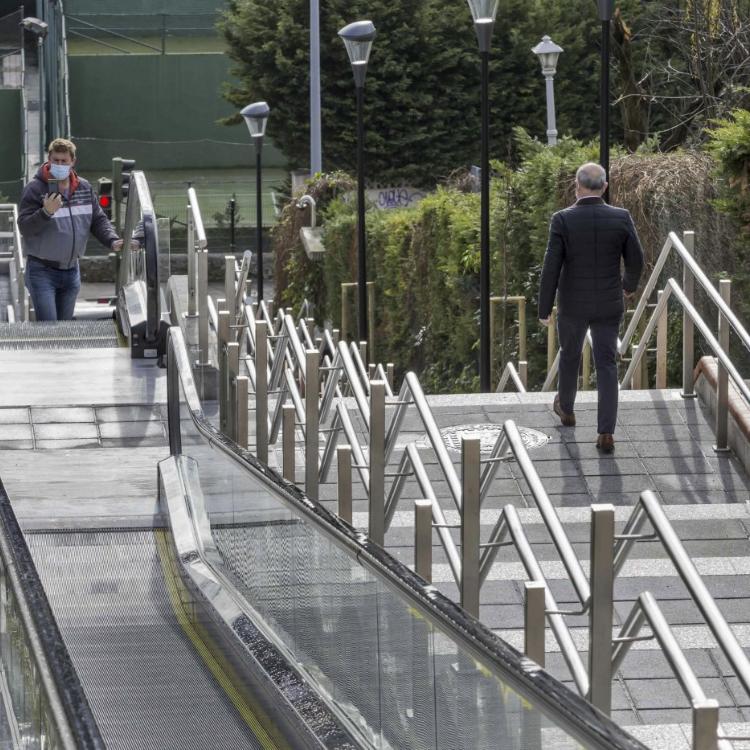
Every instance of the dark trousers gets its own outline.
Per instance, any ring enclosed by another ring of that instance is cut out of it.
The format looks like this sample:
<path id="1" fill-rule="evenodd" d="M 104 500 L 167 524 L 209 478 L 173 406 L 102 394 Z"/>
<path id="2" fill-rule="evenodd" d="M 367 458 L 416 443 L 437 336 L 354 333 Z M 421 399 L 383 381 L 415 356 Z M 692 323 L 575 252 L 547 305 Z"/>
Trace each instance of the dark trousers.
<path id="1" fill-rule="evenodd" d="M 577 389 L 580 363 L 586 332 L 590 327 L 592 338 L 592 347 L 597 379 L 598 399 L 598 433 L 614 433 L 617 415 L 618 402 L 617 341 L 621 317 L 614 318 L 590 320 L 586 318 L 577 318 L 560 315 L 558 319 L 558 334 L 560 345 L 560 356 L 558 382 L 558 390 L 561 409 L 567 413 L 573 413 Z"/>

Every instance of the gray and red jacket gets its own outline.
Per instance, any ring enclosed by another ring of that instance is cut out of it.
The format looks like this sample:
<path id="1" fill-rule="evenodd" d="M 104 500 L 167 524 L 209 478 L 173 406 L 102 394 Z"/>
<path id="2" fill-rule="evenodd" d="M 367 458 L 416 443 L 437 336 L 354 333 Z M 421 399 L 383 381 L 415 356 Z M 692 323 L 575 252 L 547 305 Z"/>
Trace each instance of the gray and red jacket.
<path id="1" fill-rule="evenodd" d="M 50 217 L 43 208 L 43 202 L 48 193 L 48 181 L 50 177 L 49 164 L 45 163 L 40 168 L 32 181 L 24 188 L 19 209 L 18 226 L 24 241 L 25 254 L 56 264 L 61 270 L 75 267 L 79 258 L 84 255 L 89 232 L 104 245 L 110 248 L 119 237 L 99 205 L 90 183 L 71 170 L 69 181 L 69 195 L 63 197 L 63 206 Z"/>

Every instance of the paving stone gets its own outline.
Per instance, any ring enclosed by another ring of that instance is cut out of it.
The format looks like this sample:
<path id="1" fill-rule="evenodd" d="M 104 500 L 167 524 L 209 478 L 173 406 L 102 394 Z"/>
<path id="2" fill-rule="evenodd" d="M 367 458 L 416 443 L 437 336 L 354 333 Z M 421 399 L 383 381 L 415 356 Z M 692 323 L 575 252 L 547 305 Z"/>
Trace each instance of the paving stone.
<path id="1" fill-rule="evenodd" d="M 31 419 L 34 424 L 57 423 L 65 424 L 70 423 L 82 423 L 95 422 L 95 415 L 93 407 L 32 407 L 31 412 Z"/>
<path id="2" fill-rule="evenodd" d="M 146 447 L 168 446 L 168 442 L 167 438 L 159 436 L 150 436 L 152 437 L 132 438 L 101 438 L 102 447 L 111 448 Z M 201 445 L 205 445 L 205 441 L 196 439 L 194 444 Z M 183 438 L 182 444 L 183 448 L 191 443 Z M 168 457 L 169 451 L 165 452 L 164 458 Z"/>
<path id="3" fill-rule="evenodd" d="M 0 450 L 31 450 L 34 446 L 33 439 L 25 440 L 21 439 L 17 440 L 4 440 L 0 439 Z M 0 437 L 2 436 L 2 432 L 0 430 Z"/>
<path id="4" fill-rule="evenodd" d="M 33 439 L 32 429 L 29 424 L 2 424 L 0 427 L 0 439 L 4 442 L 9 442 L 17 440 L 29 440 Z"/>
<path id="5" fill-rule="evenodd" d="M 73 423 L 61 424 L 55 423 L 34 425 L 34 433 L 36 440 L 75 439 L 99 439 L 96 423 L 82 423 Z"/>
<path id="6" fill-rule="evenodd" d="M 584 459 L 577 462 L 581 475 L 585 477 L 637 475 L 641 477 L 644 473 L 644 468 L 640 459 L 634 458 L 625 458 L 620 456 L 616 456 L 612 458 L 600 458 L 588 460 Z"/>
<path id="7" fill-rule="evenodd" d="M 79 439 L 36 439 L 36 450 L 53 450 L 76 449 L 82 449 L 99 448 L 101 445 L 98 439 L 83 438 Z"/>
<path id="8" fill-rule="evenodd" d="M 650 440 L 636 441 L 632 443 L 639 456 L 652 458 L 665 457 L 685 457 L 694 456 L 706 458 L 700 446 L 696 441 L 690 439 L 681 441 L 675 440 Z M 621 447 L 616 443 L 616 452 Z"/>
<path id="9" fill-rule="evenodd" d="M 25 408 L 9 408 L 0 408 L 0 425 L 13 424 L 25 424 L 29 423 L 30 419 L 29 409 Z"/>
<path id="10" fill-rule="evenodd" d="M 622 492 L 635 492 L 639 493 L 647 489 L 657 489 L 654 480 L 647 476 L 639 475 L 625 475 L 623 476 L 600 476 L 586 477 L 585 480 L 586 485 L 592 494 L 597 494 L 601 492 L 613 493 Z"/>
<path id="11" fill-rule="evenodd" d="M 689 701 L 676 679 L 670 678 L 659 678 L 655 679 L 630 679 L 625 681 L 626 687 L 638 710 L 677 709 L 691 706 Z M 735 700 L 728 690 L 722 679 L 718 678 L 705 678 L 701 680 L 701 685 L 707 697 L 716 699 L 721 707 L 735 707 Z M 673 723 L 661 721 L 660 723 Z"/>
<path id="12" fill-rule="evenodd" d="M 659 651 L 641 651 L 631 649 L 627 654 L 620 668 L 619 672 L 624 679 L 650 679 L 663 677 L 671 673 L 671 668 L 665 656 Z M 683 652 L 689 664 L 699 679 L 709 677 L 716 678 L 720 676 L 718 667 L 712 659 L 708 651 L 703 649 L 690 649 Z"/>
<path id="13" fill-rule="evenodd" d="M 163 405 L 128 405 L 122 406 L 100 407 L 96 407 L 96 417 L 99 422 L 121 422 L 158 420 L 166 417 Z"/>
<path id="14" fill-rule="evenodd" d="M 138 421 L 122 422 L 103 423 L 99 425 L 99 430 L 102 438 L 138 438 L 159 436 L 160 437 L 166 437 L 165 425 L 161 422 L 155 421 L 148 422 Z"/>
<path id="15" fill-rule="evenodd" d="M 572 442 L 566 443 L 566 449 L 573 458 L 578 459 L 595 459 L 603 463 L 610 461 L 614 461 L 621 458 L 634 458 L 637 456 L 636 447 L 629 441 L 621 441 L 615 435 L 616 439 L 615 453 L 609 454 L 602 454 L 596 447 L 594 439 L 589 443 L 576 443 Z"/>

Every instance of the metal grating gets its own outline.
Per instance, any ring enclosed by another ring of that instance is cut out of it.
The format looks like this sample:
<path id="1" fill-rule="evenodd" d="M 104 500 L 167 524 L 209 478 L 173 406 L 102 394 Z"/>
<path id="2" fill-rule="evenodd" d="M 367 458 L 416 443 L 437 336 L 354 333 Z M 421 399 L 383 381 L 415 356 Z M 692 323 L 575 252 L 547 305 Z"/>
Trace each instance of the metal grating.
<path id="1" fill-rule="evenodd" d="M 461 452 L 461 439 L 480 438 L 480 453 L 486 455 L 490 454 L 498 438 L 502 432 L 502 426 L 497 424 L 465 424 L 442 429 L 441 434 L 447 448 L 454 451 Z M 519 426 L 518 429 L 525 447 L 529 450 L 542 446 L 550 440 L 549 436 L 535 429 Z"/>
<path id="2" fill-rule="evenodd" d="M 231 702 L 213 678 L 174 616 L 158 555 L 154 534 L 150 531 L 30 534 L 26 538 L 56 619 L 109 750 L 203 750 L 207 748 L 262 748 L 261 743 L 252 735 Z"/>
<path id="3" fill-rule="evenodd" d="M 14 323 L 0 322 L 0 350 L 101 348 L 115 348 L 119 346 L 115 322 L 111 320 L 79 321 L 74 320 L 55 322 L 18 322 Z"/>

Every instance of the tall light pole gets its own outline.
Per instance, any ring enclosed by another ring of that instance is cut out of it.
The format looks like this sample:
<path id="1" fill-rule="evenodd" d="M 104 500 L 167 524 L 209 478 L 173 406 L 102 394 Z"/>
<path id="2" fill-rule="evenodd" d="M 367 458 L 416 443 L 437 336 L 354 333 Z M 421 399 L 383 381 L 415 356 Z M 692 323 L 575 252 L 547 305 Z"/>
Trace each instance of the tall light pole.
<path id="1" fill-rule="evenodd" d="M 256 230 L 257 266 L 257 296 L 258 302 L 263 301 L 263 245 L 262 222 L 262 161 L 261 157 L 265 132 L 270 109 L 265 101 L 260 101 L 247 106 L 240 112 L 247 125 L 252 139 L 255 145 L 256 159 Z"/>
<path id="2" fill-rule="evenodd" d="M 311 174 L 322 172 L 321 106 L 320 75 L 320 39 L 319 16 L 319 0 L 310 0 L 310 160 Z"/>
<path id="3" fill-rule="evenodd" d="M 27 17 L 21 20 L 21 25 L 28 31 L 35 35 L 37 43 L 39 86 L 39 164 L 44 163 L 46 155 L 46 143 L 45 132 L 46 128 L 45 111 L 46 106 L 45 97 L 45 74 L 44 51 L 44 40 L 48 35 L 49 27 L 47 23 L 36 17 Z"/>
<path id="4" fill-rule="evenodd" d="M 609 87 L 610 45 L 610 26 L 613 10 L 614 0 L 598 0 L 598 9 L 601 26 L 601 63 L 600 86 L 600 163 L 606 173 L 606 177 L 609 182 Z M 608 200 L 609 187 L 603 197 Z"/>
<path id="5" fill-rule="evenodd" d="M 481 133 L 480 184 L 481 188 L 480 229 L 480 356 L 479 360 L 480 390 L 485 393 L 491 391 L 490 328 L 490 247 L 489 180 L 489 60 L 492 34 L 499 0 L 468 0 L 479 45 L 481 64 Z"/>
<path id="6" fill-rule="evenodd" d="M 376 31 L 374 24 L 368 20 L 348 24 L 337 33 L 344 42 L 352 67 L 356 91 L 357 129 L 357 191 L 358 211 L 357 234 L 358 288 L 358 335 L 360 341 L 368 341 L 367 304 L 366 242 L 365 221 L 364 156 L 364 122 L 363 117 L 364 87 L 368 61 Z"/>
<path id="7" fill-rule="evenodd" d="M 547 145 L 557 145 L 557 135 L 554 96 L 554 77 L 556 73 L 556 67 L 558 58 L 563 49 L 553 42 L 549 36 L 545 35 L 540 43 L 530 50 L 539 57 L 546 85 L 547 133 Z"/>

